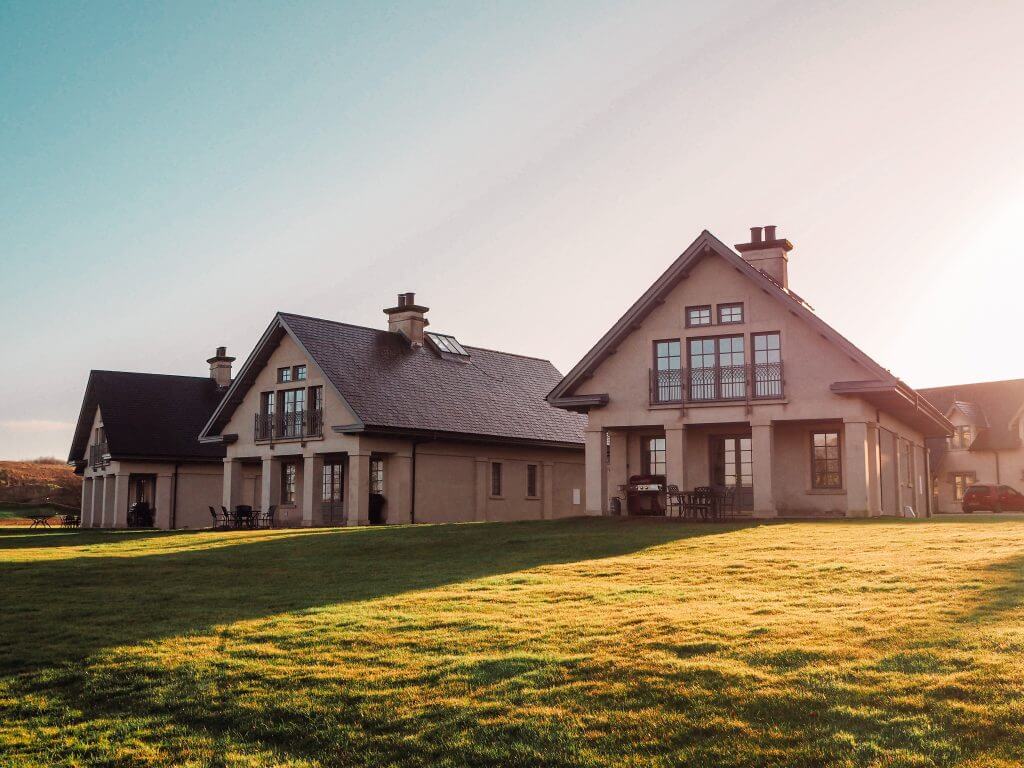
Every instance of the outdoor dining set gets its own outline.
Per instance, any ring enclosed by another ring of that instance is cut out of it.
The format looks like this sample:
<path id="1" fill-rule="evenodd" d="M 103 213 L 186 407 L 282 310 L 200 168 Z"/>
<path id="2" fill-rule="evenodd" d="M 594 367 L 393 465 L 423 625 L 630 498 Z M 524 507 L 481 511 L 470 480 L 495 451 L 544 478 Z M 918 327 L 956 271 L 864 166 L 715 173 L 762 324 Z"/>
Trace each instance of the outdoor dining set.
<path id="1" fill-rule="evenodd" d="M 248 505 L 239 505 L 232 510 L 228 510 L 225 506 L 221 506 L 219 513 L 213 506 L 209 507 L 214 529 L 224 530 L 229 529 L 247 529 L 274 528 L 277 505 L 270 505 L 265 513 Z"/>
<path id="2" fill-rule="evenodd" d="M 668 484 L 665 491 L 665 516 L 670 517 L 677 517 L 685 519 L 707 521 L 721 520 L 736 513 L 736 488 L 731 486 L 717 487 L 700 486 L 691 491 L 680 491 L 677 485 Z"/>

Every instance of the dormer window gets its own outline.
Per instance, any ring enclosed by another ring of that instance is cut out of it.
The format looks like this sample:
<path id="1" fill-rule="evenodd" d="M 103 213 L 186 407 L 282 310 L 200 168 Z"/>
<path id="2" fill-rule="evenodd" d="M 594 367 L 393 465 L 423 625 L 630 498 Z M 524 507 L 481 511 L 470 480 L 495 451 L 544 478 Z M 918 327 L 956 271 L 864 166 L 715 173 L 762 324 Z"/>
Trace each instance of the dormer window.
<path id="1" fill-rule="evenodd" d="M 952 437 L 948 438 L 948 444 L 950 449 L 958 450 L 969 449 L 974 438 L 973 429 L 971 425 L 960 425 L 954 427 L 954 432 Z"/>
<path id="2" fill-rule="evenodd" d="M 287 383 L 293 381 L 292 374 L 292 367 L 283 367 L 278 369 L 277 373 L 278 373 L 277 379 L 278 383 Z"/>
<path id="3" fill-rule="evenodd" d="M 710 304 L 701 306 L 692 306 L 686 308 L 686 327 L 692 327 L 707 326 L 712 324 L 712 312 Z"/>

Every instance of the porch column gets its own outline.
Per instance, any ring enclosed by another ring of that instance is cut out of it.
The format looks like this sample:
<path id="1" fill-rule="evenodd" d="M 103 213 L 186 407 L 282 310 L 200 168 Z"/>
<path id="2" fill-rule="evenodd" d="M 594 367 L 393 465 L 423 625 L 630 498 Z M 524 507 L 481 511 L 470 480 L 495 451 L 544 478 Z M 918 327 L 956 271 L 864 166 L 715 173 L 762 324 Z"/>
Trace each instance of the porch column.
<path id="1" fill-rule="evenodd" d="M 241 503 L 242 485 L 242 461 L 232 458 L 224 458 L 223 463 L 223 482 L 222 505 L 229 510 L 234 510 L 237 505 Z"/>
<path id="2" fill-rule="evenodd" d="M 488 458 L 477 456 L 475 460 L 474 518 L 475 521 L 482 522 L 487 520 L 487 508 L 489 496 L 489 480 L 490 462 Z"/>
<path id="3" fill-rule="evenodd" d="M 844 482 L 847 500 L 847 516 L 860 517 L 869 515 L 869 470 L 868 425 L 863 422 L 844 422 Z"/>
<path id="4" fill-rule="evenodd" d="M 609 499 L 609 510 L 611 497 L 620 497 L 620 510 L 624 514 L 626 510 L 626 499 L 618 487 L 627 484 L 629 475 L 628 460 L 628 433 L 622 430 L 608 430 L 610 456 L 607 477 L 607 492 Z"/>
<path id="5" fill-rule="evenodd" d="M 315 521 L 320 515 L 320 507 L 322 494 L 323 474 L 323 458 L 315 455 L 304 456 L 302 479 L 302 511 L 301 526 L 306 527 L 312 527 Z"/>
<path id="6" fill-rule="evenodd" d="M 754 515 L 758 517 L 774 517 L 778 514 L 774 498 L 773 483 L 773 466 L 774 462 L 773 435 L 773 427 L 770 422 L 766 424 L 751 424 L 751 433 L 753 496 Z"/>
<path id="7" fill-rule="evenodd" d="M 606 459 L 606 439 L 604 430 L 598 429 L 588 429 L 585 433 L 585 471 L 586 515 L 602 516 L 607 509 L 608 467 Z"/>
<path id="8" fill-rule="evenodd" d="M 101 478 L 94 476 L 91 478 L 90 501 L 90 509 L 91 513 L 90 526 L 95 528 L 102 527 L 103 522 L 102 518 L 103 504 L 103 484 Z"/>
<path id="9" fill-rule="evenodd" d="M 164 472 L 158 475 L 156 481 L 154 504 L 155 508 L 155 514 L 154 523 L 155 527 L 166 530 L 171 528 L 171 514 L 173 503 L 173 487 L 175 480 L 173 474 Z"/>
<path id="10" fill-rule="evenodd" d="M 107 528 L 114 527 L 115 521 L 115 509 L 114 505 L 115 485 L 115 476 L 112 474 L 107 474 L 103 476 L 103 498 L 102 521 L 102 527 Z"/>
<path id="11" fill-rule="evenodd" d="M 685 472 L 685 448 L 686 432 L 685 427 L 666 427 L 666 485 L 675 485 L 681 490 L 687 490 Z"/>
<path id="12" fill-rule="evenodd" d="M 542 467 L 541 487 L 542 493 L 542 519 L 552 519 L 554 516 L 554 462 L 543 462 Z"/>
<path id="13" fill-rule="evenodd" d="M 113 489 L 113 527 L 118 528 L 123 528 L 127 527 L 128 506 L 128 488 L 129 478 L 128 474 L 123 473 L 119 473 L 114 476 Z"/>
<path id="14" fill-rule="evenodd" d="M 395 453 L 388 456 L 386 460 L 385 472 L 386 500 L 386 520 L 388 524 L 407 524 L 411 522 L 413 481 L 412 472 L 413 463 L 411 453 L 407 455 Z"/>
<path id="15" fill-rule="evenodd" d="M 352 526 L 368 524 L 369 484 L 369 469 L 370 453 L 349 453 L 348 461 L 347 516 L 347 525 Z"/>
<path id="16" fill-rule="evenodd" d="M 266 515 L 271 505 L 280 505 L 281 475 L 281 461 L 273 457 L 265 457 L 262 462 L 260 510 Z M 229 510 L 234 509 L 230 505 Z M 280 515 L 276 518 L 280 520 Z"/>
<path id="17" fill-rule="evenodd" d="M 80 527 L 88 527 L 91 522 L 91 478 L 83 478 L 81 499 L 80 520 Z"/>
<path id="18" fill-rule="evenodd" d="M 880 449 L 879 426 L 876 422 L 867 426 L 867 445 L 868 457 L 867 461 L 868 479 L 868 502 L 867 507 L 869 516 L 880 516 L 882 508 L 882 496 L 880 472 Z"/>

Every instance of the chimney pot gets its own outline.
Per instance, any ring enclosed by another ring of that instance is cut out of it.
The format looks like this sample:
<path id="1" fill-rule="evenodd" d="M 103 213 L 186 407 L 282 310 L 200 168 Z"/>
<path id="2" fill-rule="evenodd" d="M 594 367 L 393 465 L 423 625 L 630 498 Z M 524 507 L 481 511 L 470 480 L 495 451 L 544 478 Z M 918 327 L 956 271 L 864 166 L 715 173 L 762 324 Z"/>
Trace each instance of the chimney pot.
<path id="1" fill-rule="evenodd" d="M 751 243 L 758 243 L 762 241 L 762 227 L 750 227 L 751 237 Z"/>
<path id="2" fill-rule="evenodd" d="M 769 225 L 764 227 L 764 239 L 767 241 L 774 241 L 776 238 L 776 225 Z"/>
<path id="3" fill-rule="evenodd" d="M 402 293 L 399 293 L 397 299 L 397 307 L 404 307 L 406 303 L 406 294 Z"/>
<path id="4" fill-rule="evenodd" d="M 405 292 L 406 302 L 407 305 L 411 305 L 415 304 L 415 292 Z"/>
<path id="5" fill-rule="evenodd" d="M 220 346 L 216 348 L 216 357 L 222 357 L 226 356 L 226 346 Z"/>

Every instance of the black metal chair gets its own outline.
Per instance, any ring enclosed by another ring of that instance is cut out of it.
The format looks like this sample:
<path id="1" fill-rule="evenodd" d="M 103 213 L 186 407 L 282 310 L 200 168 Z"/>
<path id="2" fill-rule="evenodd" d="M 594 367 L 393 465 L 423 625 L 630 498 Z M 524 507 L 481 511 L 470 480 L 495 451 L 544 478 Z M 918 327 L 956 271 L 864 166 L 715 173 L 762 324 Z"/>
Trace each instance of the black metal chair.
<path id="1" fill-rule="evenodd" d="M 682 494 L 676 484 L 668 484 L 666 487 L 666 500 L 665 513 L 666 517 L 681 517 L 683 513 L 683 503 Z"/>
<path id="2" fill-rule="evenodd" d="M 266 513 L 260 517 L 260 524 L 264 527 L 273 529 L 275 525 L 275 517 L 277 509 L 277 505 L 270 505 Z"/>

